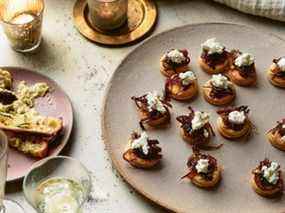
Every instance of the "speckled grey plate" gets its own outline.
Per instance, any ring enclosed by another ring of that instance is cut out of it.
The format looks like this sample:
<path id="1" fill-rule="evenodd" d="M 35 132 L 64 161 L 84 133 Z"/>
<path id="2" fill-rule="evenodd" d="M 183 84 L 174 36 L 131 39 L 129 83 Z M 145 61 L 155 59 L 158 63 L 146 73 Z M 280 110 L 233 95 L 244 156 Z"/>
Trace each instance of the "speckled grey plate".
<path id="1" fill-rule="evenodd" d="M 285 42 L 274 36 L 250 27 L 232 24 L 196 24 L 174 29 L 153 37 L 133 51 L 121 64 L 113 76 L 107 96 L 103 121 L 105 142 L 110 155 L 116 168 L 129 184 L 148 198 L 162 206 L 178 212 L 209 212 L 214 213 L 255 212 L 264 213 L 285 211 L 285 198 L 277 199 L 269 199 L 263 198 L 254 193 L 249 183 L 251 171 L 264 157 L 268 157 L 281 163 L 285 171 L 284 153 L 272 147 L 265 138 L 265 132 L 274 126 L 276 121 L 285 116 L 285 90 L 273 87 L 266 79 L 265 72 L 271 63 L 272 59 L 284 55 Z M 251 109 L 250 117 L 258 129 L 258 133 L 247 143 L 227 141 L 218 134 L 213 143 L 225 143 L 221 149 L 209 152 L 216 157 L 224 169 L 222 182 L 217 189 L 209 191 L 198 188 L 187 181 L 180 181 L 180 177 L 187 173 L 186 162 L 192 152 L 190 147 L 180 138 L 178 126 L 175 117 L 184 113 L 188 113 L 187 106 L 191 105 L 196 109 L 211 112 L 211 122 L 215 130 L 217 116 L 215 112 L 217 108 L 205 102 L 200 93 L 199 97 L 190 103 L 181 103 L 173 101 L 171 126 L 167 129 L 153 130 L 148 131 L 151 137 L 159 139 L 162 148 L 163 158 L 161 168 L 154 170 L 146 171 L 133 168 L 121 158 L 132 130 L 139 130 L 138 118 L 135 105 L 129 98 L 134 95 L 140 95 L 153 90 L 163 90 L 165 78 L 159 73 L 159 60 L 162 53 L 171 48 L 186 48 L 190 51 L 191 63 L 191 69 L 197 74 L 200 87 L 211 77 L 202 71 L 196 63 L 201 51 L 200 44 L 208 38 L 215 37 L 225 44 L 228 49 L 237 48 L 245 52 L 249 52 L 255 55 L 258 75 L 258 86 L 254 88 L 245 88 L 237 87 L 237 94 L 236 105 L 248 105 Z"/>
<path id="2" fill-rule="evenodd" d="M 13 81 L 14 88 L 21 81 L 25 81 L 29 84 L 34 84 L 38 82 L 46 82 L 51 88 L 52 92 L 48 93 L 45 97 L 36 99 L 36 109 L 42 114 L 46 116 L 51 116 L 55 117 L 62 118 L 63 122 L 63 130 L 60 136 L 54 142 L 50 149 L 48 154 L 49 156 L 56 155 L 60 153 L 67 143 L 71 133 L 73 122 L 73 115 L 72 106 L 70 101 L 68 97 L 65 93 L 59 86 L 56 82 L 45 76 L 41 74 L 25 69 L 17 67 L 0 67 L 9 71 L 13 77 Z M 7 181 L 14 181 L 24 177 L 29 170 L 32 164 L 36 162 L 36 159 L 28 157 L 21 153 L 13 149 L 9 149 L 8 164 L 8 172 Z"/>

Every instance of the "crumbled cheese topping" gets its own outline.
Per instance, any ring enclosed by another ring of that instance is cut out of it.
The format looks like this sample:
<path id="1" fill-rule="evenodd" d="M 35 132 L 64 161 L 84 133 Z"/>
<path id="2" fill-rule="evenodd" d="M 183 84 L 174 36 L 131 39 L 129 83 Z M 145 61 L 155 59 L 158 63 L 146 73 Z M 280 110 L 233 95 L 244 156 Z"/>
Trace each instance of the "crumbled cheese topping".
<path id="1" fill-rule="evenodd" d="M 255 59 L 254 59 L 253 55 L 252 55 L 248 53 L 243 53 L 237 57 L 234 62 L 236 66 L 240 67 L 245 66 L 249 66 L 253 64 Z"/>
<path id="2" fill-rule="evenodd" d="M 229 85 L 229 81 L 228 81 L 227 77 L 221 74 L 215 74 L 217 75 L 213 75 L 211 79 L 211 83 L 214 84 L 212 85 L 218 88 L 220 88 L 227 89 Z"/>
<path id="3" fill-rule="evenodd" d="M 198 173 L 206 173 L 208 172 L 209 160 L 207 159 L 199 159 L 195 167 Z"/>
<path id="4" fill-rule="evenodd" d="M 207 51 L 209 53 L 207 54 L 212 54 L 216 53 L 220 54 L 223 53 L 224 49 L 224 46 L 220 43 L 217 41 L 216 42 L 216 38 L 212 38 L 207 40 L 201 45 L 203 50 L 203 51 Z"/>
<path id="5" fill-rule="evenodd" d="M 245 122 L 246 116 L 244 112 L 245 111 L 233 111 L 229 113 L 228 118 L 231 123 L 236 124 L 243 124 Z"/>
<path id="6" fill-rule="evenodd" d="M 285 143 L 285 135 L 281 137 L 281 141 Z"/>
<path id="7" fill-rule="evenodd" d="M 144 154 L 147 155 L 149 152 L 149 148 L 150 148 L 148 144 L 148 136 L 146 132 L 142 132 L 139 138 L 136 139 L 132 141 L 131 146 L 132 149 L 136 149 L 141 148 Z"/>
<path id="8" fill-rule="evenodd" d="M 209 122 L 209 113 L 197 111 L 194 113 L 194 117 L 192 121 L 191 120 L 192 128 L 193 130 L 197 130 L 201 128 L 206 124 Z"/>
<path id="9" fill-rule="evenodd" d="M 165 107 L 160 98 L 160 95 L 155 91 L 153 92 L 151 92 L 147 93 L 146 97 L 148 106 L 148 110 L 151 111 L 154 109 L 158 111 L 163 113 L 164 112 L 166 111 Z"/>
<path id="10" fill-rule="evenodd" d="M 264 166 L 261 168 L 262 173 L 263 171 L 263 176 L 268 182 L 272 184 L 276 184 L 279 179 L 278 170 L 278 168 L 279 164 L 275 162 L 271 162 L 271 163 L 270 167 Z"/>
<path id="11" fill-rule="evenodd" d="M 191 71 L 186 71 L 188 72 L 181 73 L 180 72 L 179 77 L 182 81 L 182 85 L 186 86 L 190 84 L 191 82 L 192 81 L 197 79 L 195 74 Z"/>
<path id="12" fill-rule="evenodd" d="M 209 133 L 208 130 L 204 129 L 203 134 L 204 137 L 207 138 L 209 137 Z"/>
<path id="13" fill-rule="evenodd" d="M 282 70 L 280 71 L 285 71 L 285 57 L 283 57 L 277 62 L 277 66 Z"/>
<path id="14" fill-rule="evenodd" d="M 177 64 L 183 63 L 182 62 L 186 59 L 183 53 L 178 50 L 179 49 L 175 49 L 170 51 L 166 54 L 166 58 L 167 57 L 173 62 Z"/>

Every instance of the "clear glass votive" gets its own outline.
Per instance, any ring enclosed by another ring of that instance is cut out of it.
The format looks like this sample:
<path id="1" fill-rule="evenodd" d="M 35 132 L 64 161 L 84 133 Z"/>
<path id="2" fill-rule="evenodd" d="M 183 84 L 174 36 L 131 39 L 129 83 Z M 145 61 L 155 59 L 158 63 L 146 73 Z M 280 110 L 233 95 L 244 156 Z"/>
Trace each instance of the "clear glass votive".
<path id="1" fill-rule="evenodd" d="M 4 31 L 11 46 L 15 50 L 21 52 L 29 52 L 34 50 L 40 45 L 41 41 L 41 37 L 42 23 L 44 7 L 44 0 L 0 0 L 0 18 Z"/>
<path id="2" fill-rule="evenodd" d="M 127 19 L 128 1 L 129 0 L 88 0 L 89 14 L 89 18 L 92 25 L 102 30 L 112 30 L 120 27 L 125 23 Z"/>

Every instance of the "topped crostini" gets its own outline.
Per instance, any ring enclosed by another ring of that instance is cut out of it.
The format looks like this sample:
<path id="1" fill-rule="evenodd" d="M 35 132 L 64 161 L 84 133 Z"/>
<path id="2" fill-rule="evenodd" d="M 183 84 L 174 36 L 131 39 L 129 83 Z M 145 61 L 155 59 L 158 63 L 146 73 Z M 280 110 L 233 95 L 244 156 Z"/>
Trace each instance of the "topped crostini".
<path id="1" fill-rule="evenodd" d="M 284 57 L 276 58 L 278 59 L 273 59 L 273 63 L 270 67 L 267 73 L 267 76 L 270 82 L 275 86 L 282 87 L 280 88 L 285 88 L 285 55 Z"/>

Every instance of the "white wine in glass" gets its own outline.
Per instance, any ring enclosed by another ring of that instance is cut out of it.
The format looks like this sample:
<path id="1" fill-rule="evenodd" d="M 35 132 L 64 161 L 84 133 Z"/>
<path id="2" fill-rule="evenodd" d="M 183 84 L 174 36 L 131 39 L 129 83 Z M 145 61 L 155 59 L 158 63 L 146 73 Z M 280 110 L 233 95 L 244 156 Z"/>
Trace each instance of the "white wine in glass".
<path id="1" fill-rule="evenodd" d="M 5 186 L 7 174 L 7 170 L 8 164 L 7 166 L 8 152 L 8 142 L 7 137 L 4 132 L 0 130 L 0 213 L 24 213 L 24 211 L 22 207 L 16 202 L 11 200 L 5 199 L 4 200 L 5 194 Z"/>

